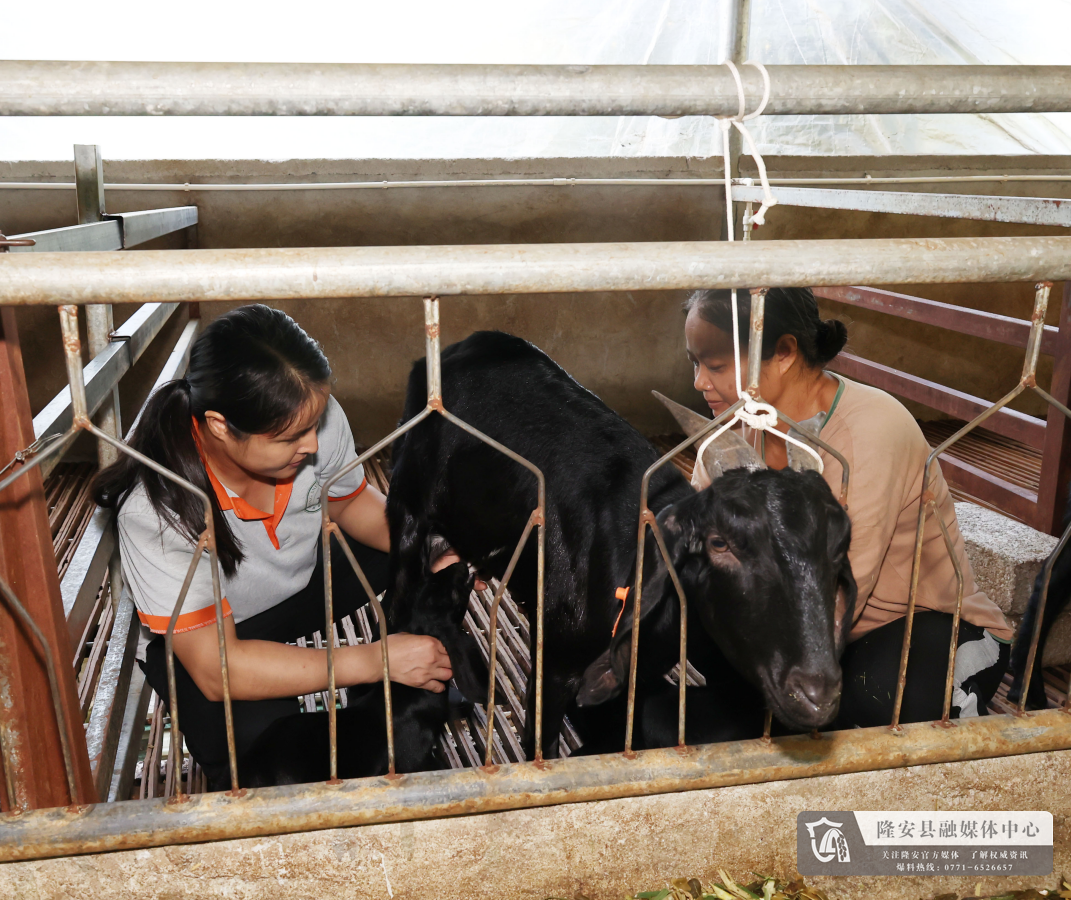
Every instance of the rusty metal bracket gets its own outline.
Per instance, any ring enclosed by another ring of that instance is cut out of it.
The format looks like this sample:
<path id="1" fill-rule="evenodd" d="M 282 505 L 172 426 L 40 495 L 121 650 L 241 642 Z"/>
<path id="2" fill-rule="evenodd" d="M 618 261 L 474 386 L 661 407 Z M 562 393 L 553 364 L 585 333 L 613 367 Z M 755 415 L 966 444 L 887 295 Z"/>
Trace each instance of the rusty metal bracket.
<path id="1" fill-rule="evenodd" d="M 9 247 L 30 247 L 35 246 L 36 242 L 34 239 L 24 238 L 7 238 L 0 230 L 0 252 L 7 252 Z"/>

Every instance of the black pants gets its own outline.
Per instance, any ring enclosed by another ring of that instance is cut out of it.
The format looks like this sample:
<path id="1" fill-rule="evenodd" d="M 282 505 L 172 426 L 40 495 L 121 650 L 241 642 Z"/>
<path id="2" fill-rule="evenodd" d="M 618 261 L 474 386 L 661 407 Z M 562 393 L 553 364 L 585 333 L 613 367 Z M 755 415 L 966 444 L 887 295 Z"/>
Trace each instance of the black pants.
<path id="1" fill-rule="evenodd" d="M 192 756 L 201 765 L 210 781 L 218 783 L 229 779 L 224 704 L 208 700 L 176 657 L 175 665 L 179 723 Z M 238 639 L 290 642 L 318 631 L 325 634 L 322 546 L 318 541 L 317 564 L 309 583 L 304 589 L 273 607 L 235 625 Z M 232 704 L 236 750 L 239 759 L 252 747 L 256 740 L 273 721 L 300 711 L 296 697 L 252 701 L 234 700 Z M 367 596 L 337 543 L 332 541 L 332 576 L 334 611 L 336 623 L 368 602 Z M 168 707 L 169 700 L 164 639 L 159 635 L 148 644 L 143 668 L 148 682 Z M 387 554 L 354 541 L 347 536 L 348 543 L 376 594 L 383 592 L 387 582 Z M 368 617 L 377 636 L 375 616 Z"/>
<path id="2" fill-rule="evenodd" d="M 886 725 L 891 723 L 906 618 L 902 617 L 872 631 L 848 645 L 842 658 L 843 687 L 840 711 L 832 729 Z M 951 614 L 919 610 L 914 617 L 905 688 L 900 719 L 902 724 L 938 720 L 942 715 L 953 618 Z M 961 685 L 966 694 L 975 694 L 979 714 L 984 715 L 988 704 L 1000 685 L 1008 661 L 1010 645 L 1000 643 L 997 662 L 965 678 Z M 961 620 L 958 644 L 961 653 L 965 644 L 985 639 L 984 629 Z M 957 707 L 951 706 L 952 717 L 957 717 Z"/>

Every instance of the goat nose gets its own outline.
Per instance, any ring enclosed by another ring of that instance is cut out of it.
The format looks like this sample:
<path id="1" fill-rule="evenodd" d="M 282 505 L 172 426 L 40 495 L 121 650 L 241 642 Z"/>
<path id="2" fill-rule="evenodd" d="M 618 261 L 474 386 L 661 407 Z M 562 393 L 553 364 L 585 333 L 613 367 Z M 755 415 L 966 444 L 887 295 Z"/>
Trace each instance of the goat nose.
<path id="1" fill-rule="evenodd" d="M 789 695 L 810 712 L 818 718 L 828 713 L 831 718 L 839 700 L 841 688 L 841 679 L 819 671 L 797 671 L 791 674 L 787 680 Z"/>

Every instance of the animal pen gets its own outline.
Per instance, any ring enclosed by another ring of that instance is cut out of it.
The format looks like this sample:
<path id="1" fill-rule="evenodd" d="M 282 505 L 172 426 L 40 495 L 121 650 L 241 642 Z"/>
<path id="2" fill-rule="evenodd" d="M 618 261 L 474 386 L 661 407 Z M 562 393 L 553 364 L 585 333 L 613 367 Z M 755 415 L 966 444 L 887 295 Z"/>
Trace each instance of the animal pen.
<path id="1" fill-rule="evenodd" d="M 1071 689 L 1059 708 L 1027 713 L 1022 705 L 1005 715 L 950 721 L 953 636 L 943 721 L 802 736 L 698 746 L 684 745 L 687 601 L 677 582 L 682 618 L 678 747 L 594 757 L 541 758 L 542 601 L 527 619 L 507 600 L 508 575 L 470 608 L 470 628 L 482 633 L 492 678 L 488 703 L 441 738 L 454 769 L 274 788 L 243 789 L 229 732 L 231 791 L 199 793 L 192 763 L 184 770 L 170 637 L 184 597 L 177 596 L 168 636 L 171 726 L 165 795 L 123 800 L 112 788 L 132 780 L 146 701 L 130 692 L 138 623 L 131 602 L 114 589 L 121 579 L 110 523 L 95 518 L 67 529 L 85 531 L 63 576 L 74 587 L 70 604 L 62 602 L 42 477 L 85 431 L 99 441 L 102 462 L 129 453 L 116 414 L 116 384 L 182 303 L 193 311 L 157 383 L 181 376 L 198 326 L 196 304 L 380 297 L 423 303 L 428 377 L 426 410 L 358 455 L 371 465 L 400 433 L 433 414 L 473 431 L 443 406 L 439 380 L 440 304 L 460 295 L 754 287 L 747 391 L 757 401 L 763 286 L 806 286 L 837 302 L 874 306 L 1025 349 L 1021 376 L 996 405 L 849 355 L 838 370 L 969 421 L 936 445 L 927 466 L 978 428 L 1021 441 L 1040 453 L 1040 482 L 1033 491 L 963 462 L 944 468 L 952 487 L 1051 533 L 1067 490 L 1071 323 L 1066 292 L 1058 330 L 1044 323 L 1053 281 L 1071 283 L 1071 237 L 658 242 L 196 250 L 196 206 L 107 215 L 99 151 L 83 147 L 75 153 L 80 226 L 0 238 L 2 324 L 0 461 L 15 460 L 0 478 L 0 751 L 3 767 L 0 861 L 11 862 L 429 820 L 677 793 L 680 817 L 689 796 L 716 803 L 717 790 L 756 785 L 818 799 L 790 782 L 809 778 L 828 809 L 837 805 L 831 776 L 1000 759 L 1029 790 L 1029 754 L 1047 754 L 1048 772 L 1069 772 Z M 767 95 L 766 114 L 935 113 L 1071 111 L 1071 67 L 872 67 L 863 78 L 849 66 L 769 66 L 769 84 L 754 67 L 674 66 L 571 67 L 60 63 L 0 63 L 0 112 L 9 115 L 632 115 L 740 117 Z M 1002 222 L 1071 225 L 1066 206 L 1047 200 L 774 187 L 773 196 L 783 205 L 901 212 Z M 32 421 L 12 308 L 57 306 L 69 387 Z M 857 286 L 962 283 L 1036 283 L 1034 313 L 1028 322 Z M 196 488 L 144 458 L 138 459 L 198 496 L 208 510 L 201 544 L 212 560 L 225 708 L 231 720 L 222 611 L 209 500 Z M 646 482 L 656 466 L 671 464 L 746 404 L 743 398 L 702 432 L 670 448 L 644 478 L 636 540 L 663 542 L 646 502 Z M 319 700 L 333 720 L 337 704 L 331 653 L 337 642 L 368 640 L 367 618 L 341 636 L 334 633 L 329 553 L 325 552 L 325 631 L 331 687 Z M 524 714 L 523 684 L 534 669 L 536 758 L 524 761 L 513 729 Z M 514 564 L 527 540 L 537 542 L 542 598 L 542 474 L 508 448 L 474 432 L 539 478 L 541 498 L 513 555 Z M 1028 390 L 1052 408 L 1046 424 L 1006 407 Z M 190 249 L 112 252 L 183 230 Z M 749 221 L 762 190 L 739 178 L 727 187 Z M 113 332 L 108 309 L 118 303 L 143 303 L 137 315 Z M 1046 392 L 1035 377 L 1042 352 L 1056 358 L 1052 387 Z M 79 308 L 86 308 L 92 361 L 82 366 Z M 81 687 L 68 661 L 88 654 L 90 677 Z M 915 580 L 925 518 L 934 502 L 925 492 L 920 505 Z M 86 636 L 98 622 L 112 634 L 85 651 Z M 1058 829 L 1057 860 L 1071 860 L 1071 843 Z M 383 664 L 390 736 L 389 662 L 384 644 Z M 58 489 L 56 507 L 72 508 L 70 487 Z M 1067 797 L 1034 801 L 1067 813 Z M 146 757 L 142 778 L 160 758 L 159 743 Z M 643 577 L 638 573 L 632 614 L 638 619 Z M 322 503 L 325 551 L 334 530 Z M 900 658 L 902 694 L 911 626 Z M 375 617 L 383 621 L 377 600 L 364 581 Z M 631 663 L 635 673 L 639 629 L 634 627 Z M 626 745 L 631 748 L 632 695 Z"/>

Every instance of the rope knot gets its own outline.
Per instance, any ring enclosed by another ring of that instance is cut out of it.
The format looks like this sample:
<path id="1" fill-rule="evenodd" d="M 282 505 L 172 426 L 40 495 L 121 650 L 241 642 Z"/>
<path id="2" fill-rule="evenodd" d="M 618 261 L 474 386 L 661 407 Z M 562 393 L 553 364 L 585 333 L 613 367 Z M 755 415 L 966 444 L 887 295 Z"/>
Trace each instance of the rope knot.
<path id="1" fill-rule="evenodd" d="M 737 417 L 752 429 L 764 431 L 776 429 L 778 422 L 778 416 L 776 408 L 767 403 L 751 399 L 746 400 L 743 408 L 737 412 Z"/>

